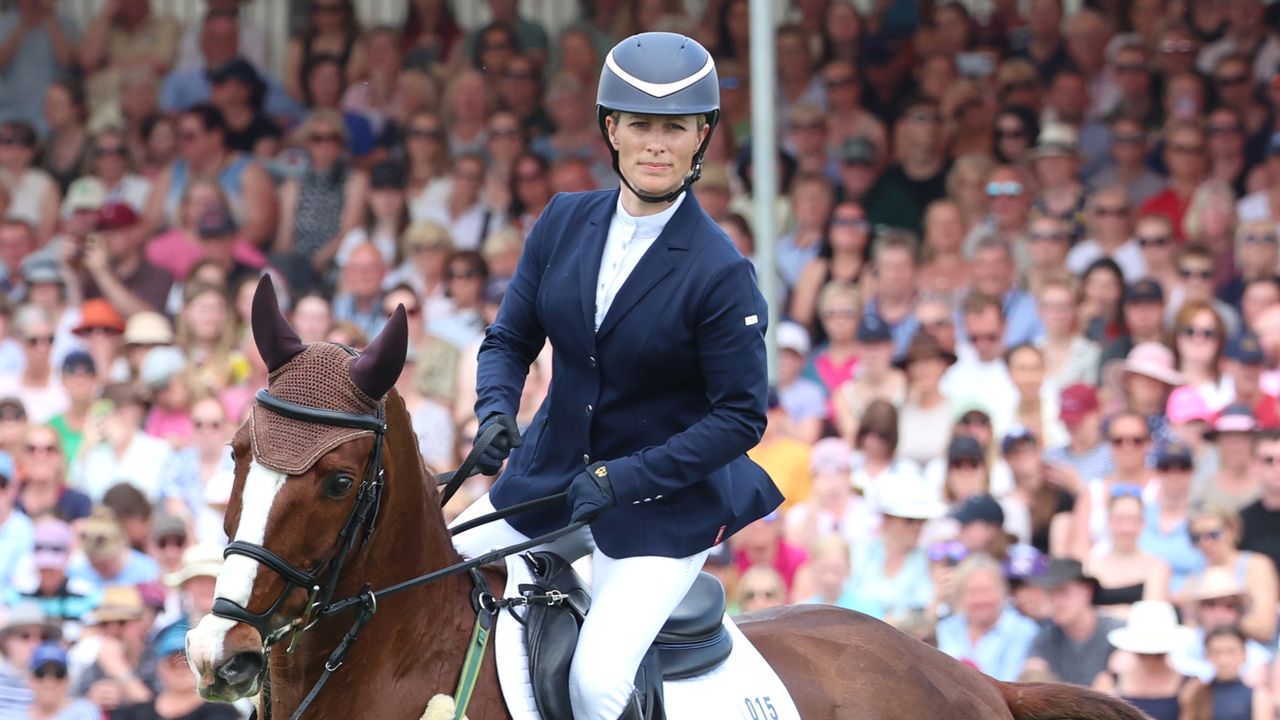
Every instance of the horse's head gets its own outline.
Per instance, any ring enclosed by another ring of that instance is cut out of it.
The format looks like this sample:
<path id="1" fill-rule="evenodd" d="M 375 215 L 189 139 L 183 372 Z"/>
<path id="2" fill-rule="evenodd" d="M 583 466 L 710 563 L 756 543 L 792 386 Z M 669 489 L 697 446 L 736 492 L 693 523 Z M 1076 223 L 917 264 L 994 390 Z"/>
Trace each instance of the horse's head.
<path id="1" fill-rule="evenodd" d="M 270 372 L 267 390 L 260 391 L 250 415 L 234 437 L 235 480 L 223 527 L 232 541 L 217 581 L 213 611 L 188 634 L 188 657 L 202 695 L 209 699 L 229 700 L 257 693 L 264 660 L 263 646 L 285 638 L 310 610 L 330 599 L 345 562 L 361 549 L 378 515 L 382 493 L 385 426 L 383 400 L 404 366 L 408 325 L 402 306 L 361 355 L 332 343 L 303 344 L 280 312 L 269 277 L 262 278 L 254 298 L 251 323 L 256 344 Z"/>

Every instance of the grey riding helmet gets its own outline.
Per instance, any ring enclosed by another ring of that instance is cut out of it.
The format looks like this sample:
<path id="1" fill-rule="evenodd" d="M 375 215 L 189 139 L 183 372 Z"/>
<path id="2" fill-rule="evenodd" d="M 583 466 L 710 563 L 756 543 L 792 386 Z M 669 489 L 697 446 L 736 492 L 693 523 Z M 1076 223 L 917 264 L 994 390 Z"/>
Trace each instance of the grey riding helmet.
<path id="1" fill-rule="evenodd" d="M 653 203 L 670 202 L 700 177 L 705 152 L 719 117 L 719 84 L 714 61 L 708 51 L 695 40 L 676 33 L 650 32 L 635 35 L 617 44 L 607 55 L 598 85 L 597 106 L 598 125 L 611 154 L 614 168 L 627 186 L 642 200 Z M 711 130 L 694 156 L 691 170 L 680 187 L 664 196 L 648 195 L 637 190 L 620 171 L 618 154 L 609 141 L 605 118 L 615 111 L 657 115 L 704 115 Z"/>

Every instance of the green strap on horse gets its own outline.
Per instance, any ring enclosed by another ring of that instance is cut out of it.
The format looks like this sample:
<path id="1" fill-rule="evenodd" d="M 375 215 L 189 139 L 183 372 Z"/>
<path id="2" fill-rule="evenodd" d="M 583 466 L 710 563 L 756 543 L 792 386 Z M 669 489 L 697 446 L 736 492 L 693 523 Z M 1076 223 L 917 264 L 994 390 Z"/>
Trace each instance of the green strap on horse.
<path id="1" fill-rule="evenodd" d="M 481 608 L 477 617 L 464 659 L 457 689 L 454 695 L 455 703 L 455 711 L 453 720 L 463 720 L 476 684 L 492 630 L 494 612 Z"/>

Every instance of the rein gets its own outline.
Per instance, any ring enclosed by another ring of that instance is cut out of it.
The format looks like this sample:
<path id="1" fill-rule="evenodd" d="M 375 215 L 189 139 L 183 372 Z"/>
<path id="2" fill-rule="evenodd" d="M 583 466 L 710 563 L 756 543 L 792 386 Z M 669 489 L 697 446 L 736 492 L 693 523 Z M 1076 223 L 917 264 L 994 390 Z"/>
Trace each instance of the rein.
<path id="1" fill-rule="evenodd" d="M 309 572 L 298 568 L 259 544 L 233 540 L 224 551 L 224 558 L 237 554 L 249 557 L 283 577 L 286 587 L 268 610 L 257 614 L 224 597 L 215 598 L 211 614 L 255 627 L 263 639 L 263 668 L 260 682 L 263 712 L 266 720 L 271 720 L 270 657 L 273 646 L 291 635 L 286 653 L 293 653 L 301 635 L 322 620 L 352 610 L 358 610 L 350 628 L 325 662 L 324 670 L 290 718 L 298 720 L 313 703 L 330 678 L 343 665 L 345 655 L 376 612 L 381 599 L 467 571 L 473 578 L 472 604 L 478 618 L 466 656 L 456 698 L 457 718 L 465 712 L 496 613 L 509 604 L 521 604 L 523 599 L 506 600 L 494 597 L 478 568 L 567 535 L 587 525 L 585 521 L 574 522 L 549 533 L 379 589 L 366 584 L 359 594 L 337 600 L 331 600 L 348 554 L 362 551 L 375 529 L 385 480 L 383 457 L 387 427 L 381 402 L 375 415 L 354 414 L 301 405 L 271 395 L 265 388 L 257 391 L 255 401 L 269 411 L 300 421 L 374 432 L 375 444 L 356 500 L 329 554 Z M 447 504 L 467 478 L 477 473 L 478 461 L 504 428 L 494 424 L 476 439 L 472 449 L 456 470 L 437 475 L 437 484 L 442 486 L 440 506 Z M 450 529 L 450 536 L 523 512 L 566 502 L 566 491 L 491 512 Z M 282 626 L 270 628 L 270 619 L 297 587 L 309 591 L 307 605 L 300 616 Z"/>

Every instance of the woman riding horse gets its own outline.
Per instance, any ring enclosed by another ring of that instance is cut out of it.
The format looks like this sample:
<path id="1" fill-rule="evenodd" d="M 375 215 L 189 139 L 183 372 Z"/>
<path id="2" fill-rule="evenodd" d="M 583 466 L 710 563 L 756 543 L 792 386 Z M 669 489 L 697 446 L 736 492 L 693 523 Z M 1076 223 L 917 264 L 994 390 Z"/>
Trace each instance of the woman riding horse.
<path id="1" fill-rule="evenodd" d="M 764 338 L 767 311 L 751 267 L 688 190 L 700 175 L 703 155 L 719 115 L 718 79 L 710 54 L 694 40 L 672 33 L 644 33 L 620 42 L 607 56 L 598 87 L 597 117 L 622 183 L 616 190 L 557 195 L 534 226 L 495 323 L 489 330 L 479 353 L 476 413 L 481 420 L 480 434 L 495 424 L 507 430 L 482 469 L 495 475 L 510 448 L 518 448 L 488 495 L 476 501 L 456 522 L 568 489 L 571 507 L 527 514 L 460 533 L 454 544 L 468 558 L 583 520 L 591 524 L 548 547 L 571 561 L 592 554 L 593 604 L 580 635 L 570 674 L 570 695 L 575 719 L 596 720 L 643 717 L 633 681 L 646 651 L 699 572 L 710 548 L 779 505 L 783 498 L 765 472 L 744 456 L 764 430 L 767 383 Z M 522 442 L 515 420 L 526 372 L 549 336 L 555 356 L 551 389 Z"/>

